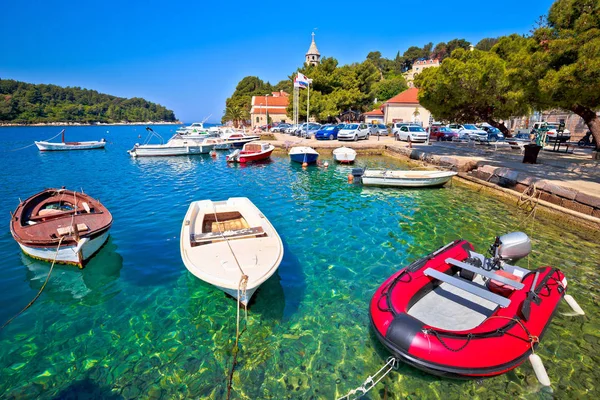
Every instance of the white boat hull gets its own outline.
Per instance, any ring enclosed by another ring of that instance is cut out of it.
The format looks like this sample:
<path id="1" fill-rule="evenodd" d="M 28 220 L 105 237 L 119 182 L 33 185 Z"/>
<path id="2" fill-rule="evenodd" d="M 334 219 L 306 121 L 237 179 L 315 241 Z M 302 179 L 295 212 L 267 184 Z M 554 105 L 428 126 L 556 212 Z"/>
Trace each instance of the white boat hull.
<path id="1" fill-rule="evenodd" d="M 333 152 L 334 160 L 340 163 L 351 163 L 355 161 L 356 157 L 357 154 L 355 150 L 348 148 L 342 147 L 344 148 L 339 148 L 334 150 Z"/>
<path id="2" fill-rule="evenodd" d="M 183 262 L 187 269 L 196 277 L 216 287 L 240 301 L 243 305 L 247 305 L 258 287 L 276 272 L 283 257 L 283 245 L 277 232 L 265 216 L 246 198 L 231 198 L 226 201 L 213 202 L 209 200 L 192 202 L 187 212 L 182 225 L 180 241 L 180 249 Z M 239 214 L 246 223 L 243 228 L 227 228 L 223 231 L 214 231 L 215 223 L 227 224 L 227 221 L 216 222 L 215 213 L 218 215 Z M 248 277 L 245 295 L 238 299 L 238 291 L 242 277 L 242 271 Z M 214 226 L 207 231 L 205 224 L 207 220 Z"/>
<path id="3" fill-rule="evenodd" d="M 362 184 L 368 186 L 381 186 L 404 187 L 430 187 L 441 186 L 448 182 L 457 172 L 424 171 L 371 171 L 367 170 L 362 177 Z"/>
<path id="4" fill-rule="evenodd" d="M 79 142 L 78 144 L 60 143 L 45 142 L 39 141 L 34 142 L 40 151 L 61 151 L 80 150 L 101 149 L 105 147 L 106 143 L 105 141 L 99 141 Z"/>
<path id="5" fill-rule="evenodd" d="M 47 247 L 32 247 L 18 243 L 24 253 L 34 258 L 46 261 L 51 262 L 56 258 L 56 263 L 80 265 L 96 253 L 108 239 L 109 233 L 108 231 L 93 239 L 86 242 L 81 248 L 81 260 L 79 256 L 75 245 L 61 246 L 57 253 L 57 246 Z"/>
<path id="6" fill-rule="evenodd" d="M 214 145 L 185 146 L 159 146 L 161 145 L 145 146 L 142 145 L 128 151 L 132 157 L 140 157 L 163 156 L 176 156 L 185 155 L 208 154 L 214 147 Z"/>

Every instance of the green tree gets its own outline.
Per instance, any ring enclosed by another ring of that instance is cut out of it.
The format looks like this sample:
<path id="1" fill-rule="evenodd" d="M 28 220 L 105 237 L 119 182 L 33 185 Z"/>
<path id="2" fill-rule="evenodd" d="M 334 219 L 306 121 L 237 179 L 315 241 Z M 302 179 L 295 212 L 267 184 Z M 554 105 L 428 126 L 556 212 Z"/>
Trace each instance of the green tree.
<path id="1" fill-rule="evenodd" d="M 372 89 L 372 93 L 371 97 L 378 100 L 376 102 L 384 102 L 408 88 L 405 78 L 401 75 L 385 79 L 380 81 L 373 84 Z"/>
<path id="2" fill-rule="evenodd" d="M 500 120 L 509 118 L 514 115 L 522 115 L 527 113 L 529 109 L 525 93 L 511 84 L 506 67 L 506 62 L 495 53 L 476 50 L 468 51 L 458 49 L 453 52 L 452 56 L 443 61 L 439 68 L 428 68 L 416 77 L 415 84 L 420 87 L 419 96 L 419 101 L 422 106 L 431 111 L 435 118 L 463 122 L 487 122 L 501 130 L 508 135 L 509 131 Z"/>
<path id="3" fill-rule="evenodd" d="M 479 41 L 475 46 L 476 49 L 484 51 L 490 51 L 494 45 L 498 42 L 499 38 L 484 38 Z"/>

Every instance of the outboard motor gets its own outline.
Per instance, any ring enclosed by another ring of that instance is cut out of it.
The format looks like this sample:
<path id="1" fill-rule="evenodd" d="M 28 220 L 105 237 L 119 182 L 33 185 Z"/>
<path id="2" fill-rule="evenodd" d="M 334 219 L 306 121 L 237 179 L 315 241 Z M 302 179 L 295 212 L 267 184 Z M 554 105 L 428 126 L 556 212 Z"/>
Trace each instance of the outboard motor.
<path id="1" fill-rule="evenodd" d="M 491 250 L 493 256 L 496 260 L 511 263 L 515 263 L 521 259 L 529 255 L 532 249 L 530 238 L 524 232 L 512 232 L 496 238 L 496 242 L 492 245 Z"/>
<path id="2" fill-rule="evenodd" d="M 361 168 L 353 168 L 351 173 L 353 177 L 353 182 L 359 184 L 357 183 L 362 183 L 362 177 L 365 171 L 365 169 Z"/>

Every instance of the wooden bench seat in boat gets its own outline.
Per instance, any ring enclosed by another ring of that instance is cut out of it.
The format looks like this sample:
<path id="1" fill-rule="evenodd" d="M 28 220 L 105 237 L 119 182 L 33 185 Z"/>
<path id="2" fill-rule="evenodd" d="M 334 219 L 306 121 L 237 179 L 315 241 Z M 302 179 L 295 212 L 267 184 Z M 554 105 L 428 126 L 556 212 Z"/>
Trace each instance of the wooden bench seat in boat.
<path id="1" fill-rule="evenodd" d="M 264 235 L 265 233 L 262 227 L 258 226 L 260 227 L 246 228 L 234 230 L 229 230 L 212 232 L 191 234 L 190 237 L 190 242 L 198 244 L 208 242 L 216 241 L 225 239 L 237 239 L 260 236 Z"/>
<path id="2" fill-rule="evenodd" d="M 57 228 L 57 232 L 59 236 L 63 236 L 72 234 L 73 232 L 73 228 L 72 226 L 69 226 L 65 227 L 61 227 Z M 80 232 L 88 231 L 89 227 L 84 223 L 78 223 L 77 226 L 77 230 Z"/>
<path id="3" fill-rule="evenodd" d="M 511 301 L 506 298 L 491 292 L 481 286 L 474 284 L 462 279 L 451 276 L 437 270 L 428 267 L 423 273 L 425 275 L 454 286 L 460 289 L 497 304 L 501 307 L 505 308 L 509 306 Z"/>
<path id="4" fill-rule="evenodd" d="M 512 287 L 518 290 L 522 289 L 524 286 L 521 282 L 510 279 L 500 275 L 494 272 L 483 269 L 470 264 L 465 263 L 451 258 L 444 260 L 447 264 L 456 266 L 469 271 L 491 279 L 495 280 L 504 284 Z"/>

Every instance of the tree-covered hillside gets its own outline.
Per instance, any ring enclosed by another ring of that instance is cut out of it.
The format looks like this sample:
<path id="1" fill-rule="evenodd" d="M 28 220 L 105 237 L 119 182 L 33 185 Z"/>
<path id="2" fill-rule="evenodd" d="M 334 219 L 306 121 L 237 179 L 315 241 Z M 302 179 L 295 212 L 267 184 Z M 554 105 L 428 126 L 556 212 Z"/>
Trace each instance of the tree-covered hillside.
<path id="1" fill-rule="evenodd" d="M 54 85 L 25 83 L 13 80 L 0 79 L 0 123 L 28 124 L 62 122 L 89 123 L 99 122 L 106 123 L 129 122 L 164 121 L 168 122 L 177 121 L 174 113 L 161 105 L 149 102 L 141 98 L 134 98 L 128 99 L 100 93 L 96 91 L 74 87 L 61 87 Z"/>

